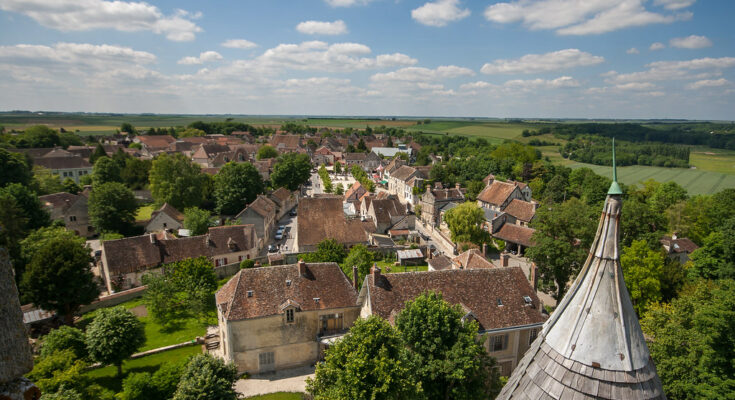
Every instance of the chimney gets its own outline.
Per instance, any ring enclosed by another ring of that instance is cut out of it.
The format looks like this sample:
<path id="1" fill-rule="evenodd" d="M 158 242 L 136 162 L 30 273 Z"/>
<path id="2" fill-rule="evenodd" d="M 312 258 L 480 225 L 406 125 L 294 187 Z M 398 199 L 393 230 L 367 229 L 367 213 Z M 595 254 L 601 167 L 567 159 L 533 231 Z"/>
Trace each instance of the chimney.
<path id="1" fill-rule="evenodd" d="M 358 267 L 355 265 L 354 264 L 352 268 L 353 276 L 353 285 L 356 290 L 358 290 L 359 284 L 358 280 L 359 276 L 358 271 Z"/>
<path id="2" fill-rule="evenodd" d="M 150 242 L 151 244 L 155 244 L 157 243 L 157 239 L 155 233 L 150 233 L 149 236 Z"/>
<path id="3" fill-rule="evenodd" d="M 428 257 L 429 260 L 433 259 L 433 253 L 430 247 L 427 247 Z"/>
<path id="4" fill-rule="evenodd" d="M 381 275 L 381 271 L 380 266 L 379 268 L 375 262 L 374 264 L 371 271 L 372 274 L 374 279 L 374 283 L 377 283 Z"/>
<path id="5" fill-rule="evenodd" d="M 530 278 L 534 291 L 538 291 L 538 268 L 535 263 L 531 264 Z"/>
<path id="6" fill-rule="evenodd" d="M 306 264 L 303 259 L 300 259 L 297 264 L 298 265 L 298 269 L 299 275 L 304 276 L 306 275 Z"/>
<path id="7" fill-rule="evenodd" d="M 487 257 L 487 243 L 483 243 L 482 246 L 482 253 L 484 257 Z"/>
<path id="8" fill-rule="evenodd" d="M 503 267 L 507 267 L 508 265 L 509 255 L 507 254 L 503 254 L 501 257 Z"/>
<path id="9" fill-rule="evenodd" d="M 456 184 L 455 182 L 455 187 L 458 191 L 461 187 L 461 186 L 459 182 L 458 182 Z"/>

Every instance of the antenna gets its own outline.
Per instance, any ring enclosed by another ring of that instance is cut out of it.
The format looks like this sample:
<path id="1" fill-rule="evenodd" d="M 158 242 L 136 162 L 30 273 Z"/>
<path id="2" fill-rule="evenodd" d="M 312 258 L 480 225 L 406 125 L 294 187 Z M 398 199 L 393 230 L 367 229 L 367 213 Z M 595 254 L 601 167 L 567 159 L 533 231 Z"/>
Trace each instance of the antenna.
<path id="1" fill-rule="evenodd" d="M 623 193 L 617 181 L 616 161 L 615 150 L 615 140 L 613 137 L 612 142 L 612 162 L 613 176 L 613 180 L 609 189 L 608 195 L 622 195 Z"/>

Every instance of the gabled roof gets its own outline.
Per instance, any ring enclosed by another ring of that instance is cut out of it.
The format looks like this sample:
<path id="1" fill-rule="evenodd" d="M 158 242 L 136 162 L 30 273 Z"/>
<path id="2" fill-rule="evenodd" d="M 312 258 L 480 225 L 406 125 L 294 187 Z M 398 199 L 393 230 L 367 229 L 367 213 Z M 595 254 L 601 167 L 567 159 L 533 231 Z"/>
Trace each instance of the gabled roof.
<path id="1" fill-rule="evenodd" d="M 64 192 L 54 193 L 55 194 L 43 195 L 38 197 L 42 205 L 56 209 L 57 208 L 65 208 L 70 206 L 75 203 L 80 196 Z"/>
<path id="2" fill-rule="evenodd" d="M 282 205 L 288 200 L 292 193 L 287 189 L 283 187 L 280 187 L 273 192 L 272 192 L 270 196 L 275 200 L 276 200 Z"/>
<path id="3" fill-rule="evenodd" d="M 159 213 L 163 213 L 174 219 L 178 221 L 183 222 L 185 216 L 174 207 L 167 203 L 164 203 L 159 209 L 152 212 L 151 215 L 151 220 L 155 218 Z"/>
<path id="4" fill-rule="evenodd" d="M 275 215 L 276 204 L 273 201 L 262 195 L 258 195 L 256 199 L 245 208 L 250 209 L 254 211 L 259 215 L 265 218 L 271 215 Z"/>
<path id="5" fill-rule="evenodd" d="M 356 306 L 357 294 L 351 282 L 336 263 L 308 263 L 305 268 L 306 273 L 301 275 L 297 264 L 247 269 L 242 269 L 220 289 L 216 293 L 216 303 L 226 320 L 231 321 L 263 317 L 281 314 L 289 306 L 297 307 L 301 311 L 324 310 Z"/>
<path id="6" fill-rule="evenodd" d="M 433 269 L 438 271 L 452 269 L 452 260 L 448 257 L 442 254 L 434 257 L 428 260 L 428 265 L 432 267 Z"/>
<path id="7" fill-rule="evenodd" d="M 505 268 L 449 270 L 384 274 L 380 274 L 377 279 L 372 273 L 367 276 L 362 290 L 367 290 L 372 313 L 393 322 L 396 315 L 405 307 L 405 303 L 427 291 L 436 291 L 442 293 L 444 300 L 452 304 L 462 304 L 473 313 L 480 325 L 481 330 L 491 330 L 543 323 L 545 318 L 540 311 L 540 302 L 522 270 L 518 267 Z M 532 305 L 528 305 L 524 300 L 524 295 L 532 298 Z M 498 306 L 498 299 L 502 301 L 503 306 Z"/>
<path id="8" fill-rule="evenodd" d="M 350 161 L 363 161 L 367 158 L 367 154 L 363 152 L 356 152 L 352 153 L 343 153 L 343 157 L 345 161 L 349 162 Z"/>
<path id="9" fill-rule="evenodd" d="M 367 235 L 359 219 L 353 219 L 347 220 L 343 213 L 342 197 L 317 197 L 301 199 L 298 206 L 298 224 L 297 228 L 298 246 L 315 245 L 325 239 L 331 238 L 342 244 L 367 243 Z"/>
<path id="10" fill-rule="evenodd" d="M 348 199 L 354 195 L 361 195 L 368 191 L 363 187 L 359 181 L 356 181 L 348 190 L 345 194 L 343 198 Z"/>
<path id="11" fill-rule="evenodd" d="M 296 149 L 300 147 L 301 139 L 299 135 L 288 135 L 278 134 L 273 136 L 270 142 L 271 145 L 278 150 L 285 149 Z"/>
<path id="12" fill-rule="evenodd" d="M 406 215 L 406 208 L 398 199 L 390 197 L 392 198 L 380 199 L 374 199 L 371 201 L 370 208 L 372 208 L 377 222 L 377 224 L 391 224 L 393 218 Z"/>
<path id="13" fill-rule="evenodd" d="M 415 168 L 405 165 L 403 165 L 393 172 L 391 172 L 391 178 L 402 181 L 407 181 L 411 178 L 415 176 L 419 172 Z"/>
<path id="14" fill-rule="evenodd" d="M 505 207 L 504 212 L 514 217 L 519 220 L 526 222 L 529 222 L 534 218 L 536 209 L 535 204 L 518 199 L 514 199 Z"/>
<path id="15" fill-rule="evenodd" d="M 494 205 L 498 206 L 502 205 L 517 188 L 514 184 L 498 181 L 494 181 L 491 185 L 486 187 L 478 196 L 478 200 Z"/>
<path id="16" fill-rule="evenodd" d="M 532 236 L 535 231 L 534 229 L 518 225 L 508 223 L 504 223 L 502 226 L 493 236 L 499 239 L 522 245 L 528 247 L 533 246 Z"/>
<path id="17" fill-rule="evenodd" d="M 85 159 L 80 156 L 73 155 L 52 157 L 47 155 L 33 160 L 34 164 L 53 170 L 69 169 L 82 168 L 92 168 L 92 165 Z"/>
<path id="18" fill-rule="evenodd" d="M 494 268 L 498 267 L 485 258 L 478 249 L 470 249 L 460 254 L 452 259 L 452 262 L 459 267 L 466 269 L 490 268 Z"/>
<path id="19" fill-rule="evenodd" d="M 435 201 L 447 201 L 449 200 L 460 201 L 464 200 L 464 194 L 461 189 L 454 187 L 456 188 L 450 188 L 446 189 L 436 188 L 430 190 L 430 194 L 431 193 Z"/>
<path id="20" fill-rule="evenodd" d="M 145 145 L 145 147 L 152 149 L 163 149 L 168 147 L 172 143 L 176 141 L 175 137 L 168 135 L 154 135 L 152 136 L 142 135 L 136 137 L 139 141 Z"/>
<path id="21" fill-rule="evenodd" d="M 668 253 L 691 253 L 699 248 L 695 243 L 688 238 L 674 238 L 667 236 L 660 240 L 660 243 L 668 248 Z"/>

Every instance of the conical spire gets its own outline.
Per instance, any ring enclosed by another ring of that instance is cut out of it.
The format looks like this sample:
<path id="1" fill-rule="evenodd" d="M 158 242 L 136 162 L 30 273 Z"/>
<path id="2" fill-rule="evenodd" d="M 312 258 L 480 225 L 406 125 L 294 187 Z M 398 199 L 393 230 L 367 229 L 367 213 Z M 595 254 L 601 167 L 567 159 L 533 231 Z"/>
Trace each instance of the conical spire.
<path id="1" fill-rule="evenodd" d="M 623 194 L 622 190 L 619 185 L 617 181 L 616 159 L 615 154 L 615 140 L 613 137 L 612 142 L 612 160 L 613 176 L 613 180 L 609 189 L 608 195 L 619 195 Z"/>
<path id="2" fill-rule="evenodd" d="M 666 399 L 625 285 L 619 259 L 619 226 L 622 192 L 614 177 L 589 255 L 574 283 L 544 326 L 543 330 L 519 363 L 498 399 L 528 399 L 545 398 L 544 394 L 556 398 L 649 399 Z"/>

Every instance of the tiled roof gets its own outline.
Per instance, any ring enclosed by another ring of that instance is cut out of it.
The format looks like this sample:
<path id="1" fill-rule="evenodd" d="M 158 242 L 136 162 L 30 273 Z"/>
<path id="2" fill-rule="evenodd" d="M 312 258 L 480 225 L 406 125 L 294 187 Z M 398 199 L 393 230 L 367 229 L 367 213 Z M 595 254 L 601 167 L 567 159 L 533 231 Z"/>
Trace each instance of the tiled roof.
<path id="1" fill-rule="evenodd" d="M 450 258 L 444 255 L 438 255 L 428 260 L 428 263 L 431 268 L 438 271 L 450 269 L 452 268 L 452 262 Z"/>
<path id="2" fill-rule="evenodd" d="M 280 151 L 280 149 L 295 149 L 300 147 L 300 143 L 301 139 L 299 135 L 283 135 L 279 134 L 273 136 L 270 143 L 273 147 Z"/>
<path id="3" fill-rule="evenodd" d="M 360 152 L 358 153 L 344 153 L 343 156 L 345 160 L 346 161 L 363 161 L 366 159 L 367 155 L 368 154 Z"/>
<path id="4" fill-rule="evenodd" d="M 488 260 L 482 255 L 480 250 L 476 249 L 470 249 L 453 258 L 452 262 L 463 268 L 468 269 L 495 268 L 498 267 Z"/>
<path id="5" fill-rule="evenodd" d="M 534 204 L 529 202 L 524 201 L 519 199 L 514 199 L 505 207 L 504 212 L 514 217 L 519 220 L 526 222 L 529 222 L 534 218 L 536 209 Z"/>
<path id="6" fill-rule="evenodd" d="M 533 246 L 532 236 L 535 231 L 534 229 L 513 224 L 505 223 L 493 236 L 499 239 L 522 245 L 528 247 Z"/>
<path id="7" fill-rule="evenodd" d="M 247 269 L 242 269 L 216 293 L 216 302 L 225 319 L 232 321 L 276 315 L 283 313 L 282 305 L 289 302 L 301 311 L 324 310 L 356 306 L 357 294 L 350 281 L 336 263 L 308 263 L 305 268 L 306 273 L 301 275 L 297 264 Z"/>
<path id="8" fill-rule="evenodd" d="M 393 172 L 391 174 L 391 178 L 402 181 L 405 181 L 409 179 L 414 176 L 417 172 L 415 168 L 405 165 L 403 165 Z"/>
<path id="9" fill-rule="evenodd" d="M 229 251 L 237 252 L 238 251 L 245 251 L 256 247 L 256 235 L 254 225 L 250 224 L 244 225 L 222 226 L 209 228 L 208 233 L 209 245 L 213 247 L 212 254 L 223 254 Z"/>
<path id="10" fill-rule="evenodd" d="M 396 198 L 388 198 L 384 199 L 373 199 L 370 206 L 373 208 L 376 221 L 379 225 L 384 224 L 391 224 L 392 217 L 396 217 L 406 215 L 406 210 L 404 205 Z"/>
<path id="11" fill-rule="evenodd" d="M 271 193 L 271 197 L 279 201 L 281 205 L 285 203 L 289 198 L 291 196 L 291 192 L 287 189 L 283 187 L 280 187 L 273 192 Z"/>
<path id="12" fill-rule="evenodd" d="M 33 160 L 34 164 L 53 170 L 81 168 L 92 168 L 92 165 L 86 160 L 80 156 L 70 155 L 71 156 L 49 157 L 41 157 Z"/>
<path id="13" fill-rule="evenodd" d="M 363 243 L 367 242 L 367 235 L 359 219 L 347 220 L 344 215 L 341 197 L 317 197 L 315 198 L 302 198 L 298 206 L 298 246 L 314 245 L 325 239 L 331 238 L 342 244 Z"/>
<path id="14" fill-rule="evenodd" d="M 170 144 L 176 141 L 176 138 L 169 135 L 160 135 L 150 136 L 140 135 L 142 136 L 137 136 L 138 140 L 142 143 L 148 148 L 161 149 L 167 148 Z"/>
<path id="15" fill-rule="evenodd" d="M 699 248 L 697 245 L 688 238 L 679 238 L 673 239 L 667 236 L 660 240 L 662 244 L 669 247 L 669 252 L 672 253 L 683 253 L 681 252 L 691 253 Z"/>
<path id="16" fill-rule="evenodd" d="M 512 184 L 504 182 L 497 181 L 493 181 L 491 185 L 487 187 L 479 194 L 477 198 L 482 201 L 488 203 L 499 206 L 503 204 L 506 200 L 513 192 L 516 188 L 516 186 Z"/>
<path id="17" fill-rule="evenodd" d="M 436 291 L 442 293 L 444 300 L 452 304 L 460 304 L 473 313 L 483 330 L 488 330 L 543 323 L 545 319 L 539 310 L 540 302 L 520 267 L 504 268 L 450 270 L 385 274 L 380 274 L 376 283 L 374 274 L 369 274 L 365 281 L 370 298 L 372 313 L 392 322 L 396 314 L 403 309 L 406 302 L 427 291 Z M 527 305 L 524 300 L 524 295 L 532 298 L 532 306 Z M 498 306 L 498 299 L 502 301 L 502 306 Z"/>
<path id="18" fill-rule="evenodd" d="M 431 192 L 434 197 L 435 201 L 458 200 L 464 200 L 464 195 L 460 189 L 456 188 L 451 188 L 449 189 L 432 189 Z"/>
<path id="19" fill-rule="evenodd" d="M 362 187 L 362 186 L 360 182 L 356 181 L 348 190 L 345 194 L 343 198 L 348 199 L 357 193 L 358 193 L 359 196 L 360 190 L 361 188 L 363 193 L 367 191 Z"/>
<path id="20" fill-rule="evenodd" d="M 272 214 L 275 214 L 276 205 L 273 201 L 262 195 L 258 195 L 256 199 L 246 207 L 251 209 L 260 215 L 266 217 Z"/>
<path id="21" fill-rule="evenodd" d="M 72 205 L 78 198 L 78 195 L 62 192 L 56 193 L 47 195 L 39 196 L 39 200 L 41 203 L 43 205 L 54 208 L 61 208 Z"/>
<path id="22" fill-rule="evenodd" d="M 167 215 L 176 220 L 183 222 L 185 216 L 174 207 L 167 203 L 164 203 L 159 209 L 152 212 L 151 215 L 151 220 L 159 213 L 163 213 Z"/>

